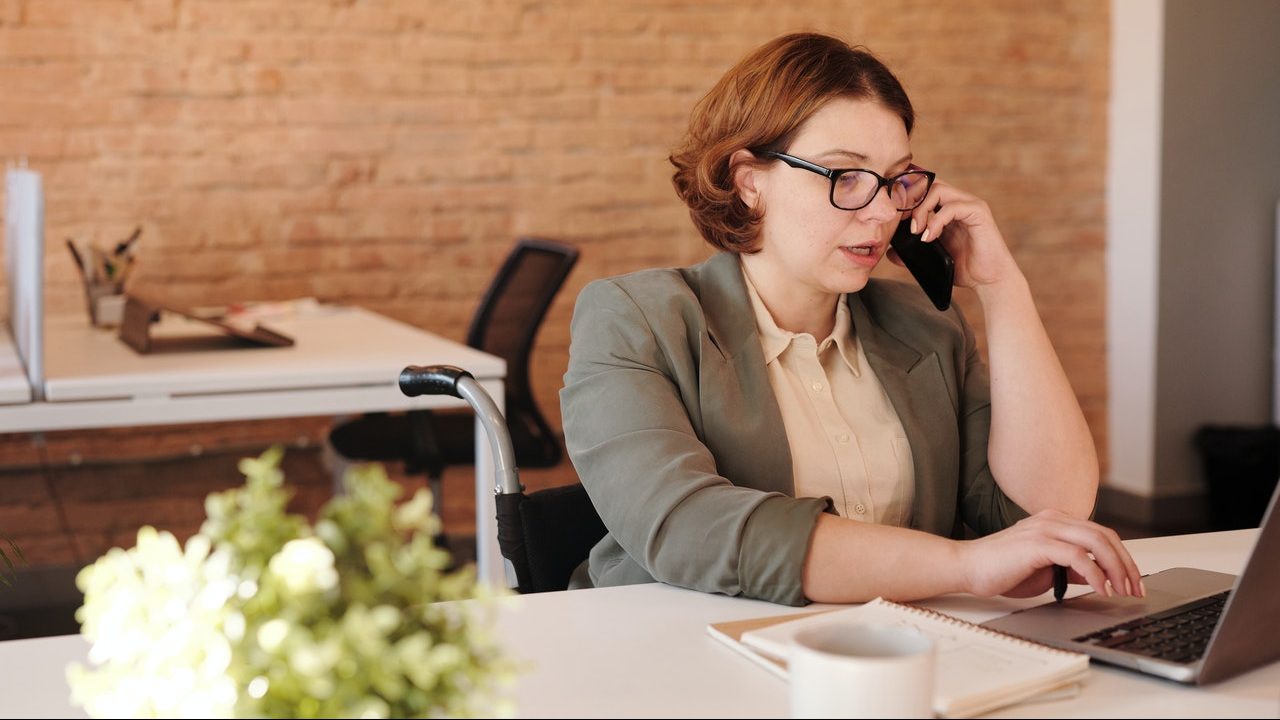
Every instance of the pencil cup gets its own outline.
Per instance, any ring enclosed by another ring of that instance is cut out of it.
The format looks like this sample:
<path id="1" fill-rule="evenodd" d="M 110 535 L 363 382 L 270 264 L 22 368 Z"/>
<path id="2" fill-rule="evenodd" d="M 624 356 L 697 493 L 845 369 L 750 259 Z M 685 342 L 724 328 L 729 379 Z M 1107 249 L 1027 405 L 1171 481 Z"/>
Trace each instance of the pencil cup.
<path id="1" fill-rule="evenodd" d="M 95 285 L 88 288 L 88 299 L 91 322 L 94 326 L 107 328 L 119 326 L 122 322 L 126 297 L 116 287 Z"/>
<path id="2" fill-rule="evenodd" d="M 932 640 L 914 628 L 879 624 L 832 624 L 801 630 L 793 639 L 788 661 L 791 718 L 932 718 L 932 701 L 934 689 L 935 648 Z"/>

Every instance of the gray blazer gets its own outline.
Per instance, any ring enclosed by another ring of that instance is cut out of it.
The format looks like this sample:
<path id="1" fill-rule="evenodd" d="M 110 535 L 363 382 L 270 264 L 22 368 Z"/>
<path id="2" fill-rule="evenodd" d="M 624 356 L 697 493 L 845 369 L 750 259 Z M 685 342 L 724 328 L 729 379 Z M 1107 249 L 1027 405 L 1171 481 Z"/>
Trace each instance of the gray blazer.
<path id="1" fill-rule="evenodd" d="M 803 564 L 818 513 L 834 511 L 830 498 L 793 498 L 792 462 L 786 433 L 768 376 L 753 313 L 736 254 L 724 253 L 689 268 L 649 270 L 592 282 L 579 294 L 573 318 L 570 359 L 561 396 L 564 431 L 570 457 L 609 533 L 590 552 L 588 573 L 596 586 L 659 581 L 693 589 L 796 605 L 806 603 L 801 584 Z M 939 314 L 914 285 L 872 279 L 862 291 L 848 295 L 854 330 L 901 420 L 912 449 L 915 472 L 915 499 L 910 527 L 944 536 L 962 537 L 965 523 L 979 535 L 999 531 L 1027 515 L 999 489 L 988 468 L 987 447 L 990 418 L 989 379 L 971 331 L 956 308 Z"/>

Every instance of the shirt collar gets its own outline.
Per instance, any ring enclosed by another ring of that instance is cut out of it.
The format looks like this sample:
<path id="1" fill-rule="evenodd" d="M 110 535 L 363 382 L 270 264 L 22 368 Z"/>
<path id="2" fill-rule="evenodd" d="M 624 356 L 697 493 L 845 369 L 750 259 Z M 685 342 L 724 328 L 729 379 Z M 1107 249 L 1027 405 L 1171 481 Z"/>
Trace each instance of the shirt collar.
<path id="1" fill-rule="evenodd" d="M 788 348 L 795 339 L 802 336 L 811 337 L 806 333 L 794 333 L 778 327 L 770 312 L 761 299 L 749 275 L 743 266 L 742 270 L 760 338 L 766 365 L 772 363 Z M 853 336 L 851 316 L 847 301 L 847 294 L 842 294 L 837 303 L 835 313 L 835 322 L 832 334 L 818 344 L 818 354 L 821 355 L 834 342 L 841 357 L 856 377 L 860 376 L 860 370 L 856 342 Z"/>
<path id="2" fill-rule="evenodd" d="M 860 377 L 860 365 L 858 357 L 857 342 L 847 301 L 847 294 L 842 294 L 837 304 L 835 325 L 831 336 L 819 346 L 819 353 L 825 349 L 828 342 L 834 342 L 840 355 L 855 377 Z"/>

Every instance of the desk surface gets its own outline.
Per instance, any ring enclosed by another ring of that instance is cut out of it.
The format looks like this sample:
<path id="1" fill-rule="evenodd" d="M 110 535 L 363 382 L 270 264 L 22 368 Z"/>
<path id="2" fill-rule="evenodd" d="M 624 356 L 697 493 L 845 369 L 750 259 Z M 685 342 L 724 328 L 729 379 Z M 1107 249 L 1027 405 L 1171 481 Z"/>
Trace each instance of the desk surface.
<path id="1" fill-rule="evenodd" d="M 229 346 L 216 328 L 178 317 L 156 325 L 155 334 L 166 337 L 204 337 L 211 349 L 139 354 L 120 341 L 114 331 L 94 328 L 80 315 L 51 317 L 46 320 L 45 402 L 3 404 L 5 383 L 16 379 L 21 370 L 4 371 L 5 348 L 0 345 L 0 432 L 26 432 L 341 414 L 422 407 L 463 406 L 462 400 L 439 397 L 405 398 L 396 387 L 400 369 L 409 364 L 448 364 L 466 368 L 499 397 L 506 364 L 502 359 L 363 309 L 325 306 L 265 323 L 296 340 L 294 346 L 281 348 Z"/>
<path id="2" fill-rule="evenodd" d="M 469 370 L 502 409 L 505 360 L 358 307 L 320 306 L 303 303 L 262 323 L 294 339 L 295 345 L 284 348 L 229 346 L 218 329 L 170 313 L 152 329 L 153 338 L 206 338 L 205 349 L 139 354 L 119 340 L 115 331 L 93 328 L 82 314 L 46 318 L 45 402 L 33 402 L 20 365 L 6 370 L 5 357 L 18 361 L 10 340 L 7 351 L 0 341 L 0 433 L 31 432 L 331 415 L 424 408 L 465 407 L 465 401 L 447 396 L 406 397 L 398 390 L 398 374 L 407 365 L 449 364 Z M 496 582 L 503 578 L 503 562 L 497 546 L 491 458 L 482 433 L 477 433 L 476 486 L 477 553 L 480 576 Z M 6 405 L 5 396 L 18 398 L 24 390 L 26 396 Z"/>
<path id="3" fill-rule="evenodd" d="M 25 372 L 12 337 L 6 331 L 0 331 L 0 405 L 29 403 L 32 399 L 31 389 Z"/>
<path id="4" fill-rule="evenodd" d="M 394 384 L 402 367 L 409 364 L 442 363 L 465 367 L 479 379 L 503 377 L 506 365 L 501 359 L 358 307 L 321 307 L 267 321 L 263 324 L 294 339 L 295 346 L 278 348 L 225 345 L 218 349 L 139 354 L 120 341 L 115 332 L 90 327 L 82 316 L 49 317 L 46 322 L 46 399 L 56 402 L 128 397 L 136 398 L 309 388 Z M 221 342 L 220 332 L 204 324 L 167 314 L 165 321 L 154 327 L 153 337 L 202 337 Z"/>
<path id="5" fill-rule="evenodd" d="M 787 717 L 786 684 L 706 634 L 707 623 L 794 612 L 794 608 L 693 592 L 654 584 L 517 597 L 499 611 L 498 630 L 514 657 L 528 662 L 532 669 L 520 677 L 514 691 L 518 716 L 528 717 Z M 1276 717 L 1280 710 L 1280 663 L 1276 663 L 1209 688 L 1195 688 L 1095 664 L 1080 695 L 1074 699 L 1006 708 L 991 717 Z M 72 716 L 64 674 L 66 663 L 86 657 L 87 645 L 79 636 L 0 642 L 0 697 L 7 699 L 0 713 L 12 716 Z M 1256 536 L 1253 530 L 1130 541 L 1126 543 L 1145 573 L 1183 565 L 1239 573 Z M 1043 600 L 980 599 L 956 595 L 923 604 L 977 623 Z"/>
<path id="6" fill-rule="evenodd" d="M 500 618 L 500 634 L 518 655 L 535 663 L 535 670 L 518 681 L 515 697 L 518 714 L 528 717 L 628 716 L 633 717 L 784 717 L 788 715 L 786 683 L 706 634 L 708 623 L 795 612 L 794 608 L 703 594 L 657 584 L 520 597 Z M 1276 717 L 1280 710 L 1280 662 L 1208 688 L 1192 688 L 1095 663 L 1081 695 L 1071 700 L 1016 706 L 997 711 L 992 717 Z M 1180 565 L 1239 573 L 1256 537 L 1256 530 L 1131 541 L 1126 543 L 1145 574 Z M 1048 594 L 1031 600 L 983 599 L 954 594 L 920 604 L 977 623 L 1050 599 Z M 1074 586 L 1072 595 L 1088 591 Z"/>

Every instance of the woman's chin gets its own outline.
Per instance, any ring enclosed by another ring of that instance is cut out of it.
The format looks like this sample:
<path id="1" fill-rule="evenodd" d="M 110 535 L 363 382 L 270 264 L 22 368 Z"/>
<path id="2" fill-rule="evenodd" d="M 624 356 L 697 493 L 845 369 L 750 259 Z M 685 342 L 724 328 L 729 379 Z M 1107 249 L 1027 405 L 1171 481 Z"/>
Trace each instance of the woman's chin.
<path id="1" fill-rule="evenodd" d="M 834 293 L 857 293 L 866 287 L 871 275 L 871 268 L 861 268 L 854 270 L 846 270 L 840 273 L 826 284 L 829 290 Z"/>

